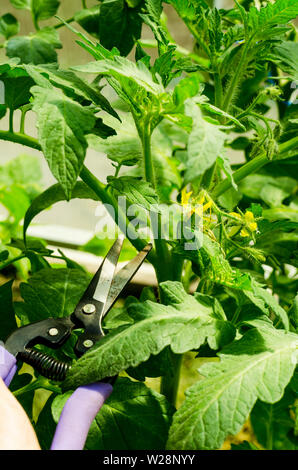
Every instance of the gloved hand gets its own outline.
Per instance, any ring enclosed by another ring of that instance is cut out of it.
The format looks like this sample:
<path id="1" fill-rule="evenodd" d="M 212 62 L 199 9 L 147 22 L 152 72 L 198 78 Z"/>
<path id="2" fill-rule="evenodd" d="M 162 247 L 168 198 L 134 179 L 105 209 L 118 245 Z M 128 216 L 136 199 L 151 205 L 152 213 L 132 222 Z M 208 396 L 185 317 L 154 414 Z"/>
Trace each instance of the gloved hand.
<path id="1" fill-rule="evenodd" d="M 98 383 L 80 387 L 70 396 L 65 405 L 58 423 L 51 447 L 51 450 L 80 450 L 84 447 L 90 426 L 96 415 L 112 391 L 112 386 L 107 383 Z M 36 450 L 40 448 L 33 428 L 25 412 L 19 403 L 7 387 L 8 387 L 17 369 L 15 357 L 0 345 L 0 449 L 32 449 Z"/>

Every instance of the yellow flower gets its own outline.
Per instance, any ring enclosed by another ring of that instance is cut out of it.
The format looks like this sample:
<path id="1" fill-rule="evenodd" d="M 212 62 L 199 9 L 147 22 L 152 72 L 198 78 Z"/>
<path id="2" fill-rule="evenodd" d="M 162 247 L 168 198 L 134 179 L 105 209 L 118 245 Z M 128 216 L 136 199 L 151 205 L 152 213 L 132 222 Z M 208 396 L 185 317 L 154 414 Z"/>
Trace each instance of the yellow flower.
<path id="1" fill-rule="evenodd" d="M 253 213 L 251 211 L 247 211 L 244 216 L 245 222 L 250 231 L 252 231 L 252 232 L 257 230 L 257 224 L 255 221 Z"/>
<path id="2" fill-rule="evenodd" d="M 238 225 L 236 221 L 237 226 L 242 225 L 242 230 L 241 228 L 240 235 L 243 237 L 247 237 L 251 236 L 252 232 L 255 232 L 257 229 L 257 224 L 255 221 L 253 213 L 250 211 L 246 211 L 246 212 L 243 217 L 238 213 L 234 212 L 229 213 L 229 216 L 230 215 L 238 219 L 239 219 L 239 225 Z M 235 232 L 235 229 L 238 227 L 234 227 L 234 231 L 232 227 L 232 230 L 229 236 L 233 236 L 236 232 L 237 234 L 237 229 Z"/>
<path id="3" fill-rule="evenodd" d="M 183 207 L 191 205 L 191 208 L 190 215 L 194 214 L 194 213 L 203 218 L 203 220 L 210 222 L 214 221 L 213 220 L 211 212 L 211 208 L 213 204 L 212 200 L 209 201 L 203 205 L 203 204 L 205 200 L 205 195 L 203 194 L 197 197 L 192 201 L 190 201 L 192 195 L 192 191 L 188 192 L 187 193 L 186 187 L 182 189 L 181 194 L 181 204 Z M 210 215 L 206 216 L 203 215 L 209 208 L 209 214 Z"/>
<path id="4" fill-rule="evenodd" d="M 187 206 L 189 203 L 190 198 L 192 194 L 192 191 L 188 192 L 187 191 L 186 187 L 182 189 L 181 196 L 181 202 L 182 206 Z"/>

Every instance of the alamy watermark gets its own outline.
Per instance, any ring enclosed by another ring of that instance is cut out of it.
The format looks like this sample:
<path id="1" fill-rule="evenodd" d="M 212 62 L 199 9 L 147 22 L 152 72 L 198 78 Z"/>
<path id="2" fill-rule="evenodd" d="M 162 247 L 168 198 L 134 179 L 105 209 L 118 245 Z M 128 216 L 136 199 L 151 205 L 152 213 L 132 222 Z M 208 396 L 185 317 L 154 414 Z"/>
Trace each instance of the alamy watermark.
<path id="1" fill-rule="evenodd" d="M 292 104 L 297 105 L 298 103 L 298 86 L 297 82 L 293 81 L 291 84 L 290 88 L 295 91 L 292 92 L 292 93 L 288 103 L 290 105 Z"/>
<path id="2" fill-rule="evenodd" d="M 199 204 L 195 206 L 186 205 L 184 206 L 174 203 L 170 205 L 164 204 L 154 204 L 150 206 L 150 209 L 146 209 L 137 204 L 129 204 L 125 196 L 119 196 L 117 200 L 117 209 L 108 204 L 99 204 L 96 209 L 95 214 L 98 220 L 96 224 L 95 231 L 96 236 L 101 239 L 115 239 L 120 230 L 125 236 L 131 240 L 135 240 L 139 238 L 148 239 L 183 240 L 185 250 L 198 250 L 202 245 L 203 223 L 203 206 Z"/>

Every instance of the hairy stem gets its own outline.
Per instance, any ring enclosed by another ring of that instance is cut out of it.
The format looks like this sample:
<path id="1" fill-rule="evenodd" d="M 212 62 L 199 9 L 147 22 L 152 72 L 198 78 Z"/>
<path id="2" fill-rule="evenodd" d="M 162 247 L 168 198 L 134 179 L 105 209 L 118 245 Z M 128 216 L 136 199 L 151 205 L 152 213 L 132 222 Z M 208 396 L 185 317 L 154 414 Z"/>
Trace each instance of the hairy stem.
<path id="1" fill-rule="evenodd" d="M 258 156 L 245 164 L 233 173 L 233 176 L 235 183 L 239 183 L 243 179 L 249 175 L 255 172 L 261 168 L 269 162 L 265 151 Z M 294 149 L 298 147 L 298 137 L 294 137 L 288 141 L 280 144 L 279 147 L 279 157 L 275 160 L 286 158 L 289 151 Z M 227 178 L 216 186 L 212 194 L 212 198 L 216 198 L 232 187 L 231 181 Z"/>
<path id="2" fill-rule="evenodd" d="M 227 112 L 228 112 L 231 104 L 235 97 L 239 84 L 242 80 L 245 69 L 245 65 L 250 45 L 250 40 L 245 44 L 244 44 L 240 59 L 238 65 L 236 69 L 233 73 L 233 77 L 230 83 L 226 92 L 225 99 L 224 98 L 222 109 Z"/>

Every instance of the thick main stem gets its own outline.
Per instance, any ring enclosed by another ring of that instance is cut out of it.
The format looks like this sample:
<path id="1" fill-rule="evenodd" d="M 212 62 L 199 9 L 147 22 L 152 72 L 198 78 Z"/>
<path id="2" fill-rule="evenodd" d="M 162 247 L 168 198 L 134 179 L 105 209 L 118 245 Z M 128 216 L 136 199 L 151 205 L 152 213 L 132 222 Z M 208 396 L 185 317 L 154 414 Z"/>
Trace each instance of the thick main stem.
<path id="1" fill-rule="evenodd" d="M 161 215 L 158 213 L 156 227 L 153 220 L 152 227 L 154 233 L 156 256 L 156 260 L 155 269 L 157 278 L 159 283 L 163 281 L 172 280 L 174 273 L 174 260 L 170 253 L 166 242 L 162 237 L 162 226 Z M 177 393 L 179 385 L 180 375 L 180 369 L 182 356 L 171 353 L 174 366 L 174 374 L 167 374 L 161 378 L 161 385 L 160 387 L 161 393 L 165 395 L 169 402 L 175 405 Z M 151 152 L 151 132 L 149 124 L 148 127 L 141 129 L 137 126 L 139 135 L 142 141 L 145 175 L 146 180 L 155 188 L 155 178 L 154 169 Z M 180 274 L 181 276 L 182 269 L 181 268 Z"/>
<path id="2" fill-rule="evenodd" d="M 174 370 L 173 374 L 169 371 L 168 375 L 163 376 L 161 380 L 160 392 L 167 397 L 167 400 L 174 406 L 176 406 L 177 396 L 179 386 L 180 372 L 182 363 L 183 355 L 181 354 L 176 354 L 172 353 L 172 366 Z"/>

